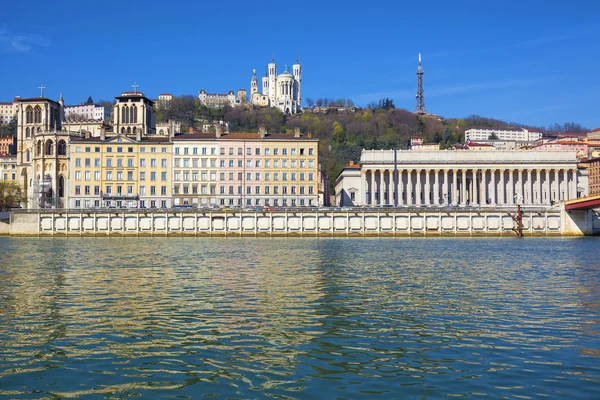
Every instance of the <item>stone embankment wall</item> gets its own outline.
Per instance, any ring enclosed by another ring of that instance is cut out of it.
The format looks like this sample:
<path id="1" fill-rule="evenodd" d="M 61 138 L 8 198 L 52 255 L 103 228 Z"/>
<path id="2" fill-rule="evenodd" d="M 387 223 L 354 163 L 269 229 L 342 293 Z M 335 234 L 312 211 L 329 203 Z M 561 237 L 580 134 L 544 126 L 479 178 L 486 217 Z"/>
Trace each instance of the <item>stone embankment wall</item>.
<path id="1" fill-rule="evenodd" d="M 0 221 L 0 234 L 15 236 L 233 236 L 452 236 L 499 236 L 513 235 L 516 223 L 513 219 L 516 209 L 473 210 L 461 209 L 435 209 L 320 211 L 237 212 L 181 210 L 147 211 L 112 210 L 108 211 L 26 211 L 11 213 L 10 224 Z M 576 235 L 588 234 L 564 210 L 553 208 L 549 209 L 527 209 L 523 211 L 523 230 L 525 236 Z"/>

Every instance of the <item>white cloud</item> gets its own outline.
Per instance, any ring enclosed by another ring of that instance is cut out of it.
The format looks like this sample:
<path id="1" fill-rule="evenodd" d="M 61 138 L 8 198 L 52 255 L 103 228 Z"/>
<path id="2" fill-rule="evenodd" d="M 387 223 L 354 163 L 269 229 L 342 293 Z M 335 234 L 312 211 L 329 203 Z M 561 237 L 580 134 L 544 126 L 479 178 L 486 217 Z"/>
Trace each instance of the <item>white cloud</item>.
<path id="1" fill-rule="evenodd" d="M 23 53 L 27 53 L 36 48 L 43 47 L 47 47 L 51 44 L 48 39 L 35 35 L 26 35 L 16 34 L 9 32 L 5 29 L 0 29 L 0 50 L 8 52 Z"/>

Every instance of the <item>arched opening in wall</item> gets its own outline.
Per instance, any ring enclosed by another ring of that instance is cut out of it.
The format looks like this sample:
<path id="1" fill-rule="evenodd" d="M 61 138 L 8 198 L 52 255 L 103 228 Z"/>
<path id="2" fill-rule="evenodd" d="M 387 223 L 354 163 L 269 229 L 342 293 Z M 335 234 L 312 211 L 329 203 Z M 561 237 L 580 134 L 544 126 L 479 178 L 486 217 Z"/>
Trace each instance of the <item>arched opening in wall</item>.
<path id="1" fill-rule="evenodd" d="M 121 133 L 124 134 L 126 133 L 126 131 L 125 127 L 122 127 L 121 129 Z"/>
<path id="2" fill-rule="evenodd" d="M 290 113 L 290 109 L 288 108 L 286 108 L 285 113 L 287 115 L 291 114 Z"/>
<path id="3" fill-rule="evenodd" d="M 28 148 L 26 151 L 26 162 L 30 162 L 31 158 L 30 150 Z"/>
<path id="4" fill-rule="evenodd" d="M 31 124 L 29 123 L 33 123 L 33 108 L 30 106 L 29 105 L 26 109 L 26 123 Z"/>
<path id="5" fill-rule="evenodd" d="M 58 180 L 58 196 L 59 198 L 63 198 L 64 196 L 64 177 L 61 175 Z"/>
<path id="6" fill-rule="evenodd" d="M 34 123 L 41 123 L 42 119 L 42 112 L 40 107 L 39 106 L 35 106 L 34 111 Z"/>
<path id="7" fill-rule="evenodd" d="M 163 129 L 160 129 L 159 132 L 160 135 L 164 135 L 164 133 Z"/>
<path id="8" fill-rule="evenodd" d="M 58 143 L 57 150 L 57 155 L 62 156 L 60 155 L 65 156 L 67 148 L 66 143 L 64 140 L 60 140 Z"/>
<path id="9" fill-rule="evenodd" d="M 31 131 L 29 127 L 27 127 L 25 133 L 26 131 L 26 138 L 31 138 Z"/>
<path id="10" fill-rule="evenodd" d="M 42 156 L 42 142 L 40 139 L 37 143 L 36 150 L 36 155 L 38 156 Z"/>
<path id="11" fill-rule="evenodd" d="M 124 123 L 128 123 L 130 122 L 129 117 L 129 108 L 128 106 L 124 106 L 123 109 L 123 113 Z"/>
<path id="12" fill-rule="evenodd" d="M 37 129 L 37 133 L 41 133 L 42 131 L 41 127 L 38 127 Z"/>
<path id="13" fill-rule="evenodd" d="M 53 155 L 54 151 L 54 144 L 52 140 L 48 139 L 46 143 L 46 155 Z"/>
<path id="14" fill-rule="evenodd" d="M 127 133 L 130 134 L 131 132 L 131 127 L 128 127 L 127 129 Z"/>
<path id="15" fill-rule="evenodd" d="M 136 106 L 132 106 L 132 123 L 137 123 L 137 108 Z"/>
<path id="16" fill-rule="evenodd" d="M 136 134 L 137 132 L 137 128 L 135 127 L 133 127 L 133 134 Z"/>

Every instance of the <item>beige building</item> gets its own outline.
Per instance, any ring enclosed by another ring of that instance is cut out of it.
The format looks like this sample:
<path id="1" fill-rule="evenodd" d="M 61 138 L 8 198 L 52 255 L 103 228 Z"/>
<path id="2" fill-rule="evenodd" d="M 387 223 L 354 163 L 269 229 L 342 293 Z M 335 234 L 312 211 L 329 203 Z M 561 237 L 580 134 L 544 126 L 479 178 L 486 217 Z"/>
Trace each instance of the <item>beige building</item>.
<path id="1" fill-rule="evenodd" d="M 145 135 L 152 135 L 156 133 L 155 129 L 156 123 L 156 113 L 154 107 L 154 102 L 148 98 L 142 93 L 137 92 L 123 92 L 121 96 L 116 97 L 117 101 L 113 110 L 113 132 L 121 134 L 131 134 L 136 135 L 138 139 Z"/>
<path id="2" fill-rule="evenodd" d="M 17 181 L 16 164 L 16 155 L 0 154 L 0 181 L 15 182 Z"/>
<path id="3" fill-rule="evenodd" d="M 17 110 L 16 103 L 18 99 L 17 97 L 13 102 L 0 102 L 0 124 L 7 124 L 13 121 L 15 117 Z"/>
<path id="4" fill-rule="evenodd" d="M 219 128 L 215 133 L 205 133 L 197 132 L 178 135 L 173 138 L 174 147 L 173 162 L 173 200 L 175 205 L 195 205 L 199 207 L 218 206 L 250 207 L 263 206 L 315 206 L 319 203 L 318 188 L 318 139 L 301 135 L 299 131 L 292 135 L 275 133 L 269 134 L 263 129 L 258 133 L 224 133 Z"/>

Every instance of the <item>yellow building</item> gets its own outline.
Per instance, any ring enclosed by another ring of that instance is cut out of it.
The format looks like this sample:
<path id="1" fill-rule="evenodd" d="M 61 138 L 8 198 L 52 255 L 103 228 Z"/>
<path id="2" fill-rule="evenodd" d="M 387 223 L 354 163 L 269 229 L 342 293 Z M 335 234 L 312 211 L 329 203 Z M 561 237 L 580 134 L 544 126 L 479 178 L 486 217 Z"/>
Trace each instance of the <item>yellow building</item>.
<path id="1" fill-rule="evenodd" d="M 16 173 L 16 162 L 17 160 L 16 155 L 0 155 L 0 181 L 9 181 L 16 182 L 17 178 Z"/>
<path id="2" fill-rule="evenodd" d="M 96 208 L 100 207 L 133 208 L 166 208 L 171 206 L 171 158 L 172 144 L 169 137 L 148 137 L 136 138 L 118 134 L 111 137 L 90 137 L 72 138 L 71 143 L 71 185 L 69 199 L 71 208 Z"/>
<path id="3" fill-rule="evenodd" d="M 173 139 L 174 152 L 173 157 L 173 197 L 174 205 L 196 205 L 200 207 L 217 206 L 254 207 L 259 206 L 318 206 L 318 140 L 308 135 L 303 137 L 298 130 L 293 134 L 268 134 L 263 128 L 259 133 L 204 133 L 198 132 L 176 135 Z"/>

